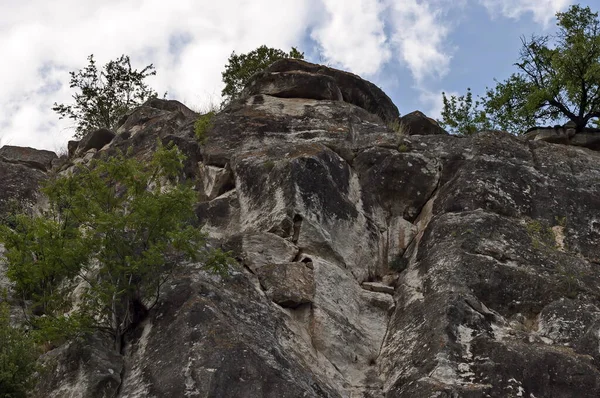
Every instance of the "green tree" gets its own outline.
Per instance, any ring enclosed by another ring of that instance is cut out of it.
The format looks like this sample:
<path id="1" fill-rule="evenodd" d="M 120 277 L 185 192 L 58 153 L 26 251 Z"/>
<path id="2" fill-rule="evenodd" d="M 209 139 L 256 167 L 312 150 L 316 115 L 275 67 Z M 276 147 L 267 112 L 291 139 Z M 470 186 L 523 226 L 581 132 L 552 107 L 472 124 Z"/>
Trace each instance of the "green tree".
<path id="1" fill-rule="evenodd" d="M 496 82 L 496 87 L 486 89 L 486 94 L 473 103 L 469 96 L 456 98 L 456 102 L 446 100 L 445 96 L 443 116 L 446 125 L 457 126 L 472 125 L 471 121 L 483 120 L 480 110 L 484 110 L 488 125 L 519 134 L 533 126 L 570 120 L 575 123 L 577 131 L 581 131 L 588 123 L 597 125 L 600 118 L 600 21 L 597 13 L 592 12 L 589 7 L 573 5 L 565 12 L 556 13 L 558 30 L 554 35 L 532 36 L 529 40 L 523 37 L 519 60 L 515 65 L 518 71 L 504 81 Z"/>
<path id="2" fill-rule="evenodd" d="M 52 109 L 60 115 L 59 119 L 68 118 L 73 119 L 76 124 L 76 137 L 80 138 L 88 132 L 94 129 L 101 128 L 113 129 L 120 118 L 133 108 L 140 105 L 147 100 L 157 96 L 157 93 L 147 86 L 144 82 L 145 78 L 157 74 L 152 63 L 140 71 L 132 69 L 129 57 L 124 55 L 107 63 L 102 71 L 98 70 L 92 53 L 88 58 L 89 64 L 83 69 L 76 72 L 70 72 L 70 88 L 74 88 L 80 91 L 72 96 L 75 102 L 71 105 L 59 104 L 55 103 Z"/>
<path id="3" fill-rule="evenodd" d="M 225 71 L 222 72 L 222 77 L 225 87 L 222 91 L 222 95 L 224 99 L 223 104 L 236 99 L 254 74 L 263 70 L 274 62 L 280 59 L 287 58 L 304 59 L 304 53 L 300 52 L 294 47 L 287 53 L 281 50 L 272 48 L 262 45 L 256 49 L 245 54 L 238 54 L 232 52 L 225 67 Z"/>
<path id="4" fill-rule="evenodd" d="M 514 131 L 522 131 L 537 124 L 569 119 L 576 124 L 576 128 L 579 132 L 593 119 L 600 118 L 600 21 L 597 13 L 592 12 L 589 7 L 573 5 L 565 12 L 556 13 L 558 30 L 555 35 L 535 36 L 528 40 L 523 37 L 519 61 L 515 65 L 519 71 L 503 82 L 498 82 L 495 88 L 488 90 L 486 96 L 486 110 L 496 124 L 506 129 Z"/>
<path id="5" fill-rule="evenodd" d="M 39 351 L 34 341 L 28 333 L 21 328 L 11 325 L 8 306 L 5 301 L 0 301 L 0 398 L 25 398 L 28 392 L 33 386 L 35 381 L 33 377 L 37 369 L 36 361 L 39 355 Z"/>
<path id="6" fill-rule="evenodd" d="M 443 99 L 443 109 L 441 113 L 442 119 L 437 121 L 440 125 L 450 132 L 456 134 L 463 134 L 470 135 L 482 130 L 491 129 L 491 124 L 487 117 L 483 108 L 483 102 L 480 98 L 474 101 L 469 87 L 466 94 L 461 96 L 452 95 L 448 98 L 445 93 L 442 93 Z"/>
<path id="7" fill-rule="evenodd" d="M 206 269 L 215 272 L 225 273 L 230 259 L 225 252 L 207 250 L 204 234 L 196 226 L 194 208 L 196 193 L 190 183 L 178 182 L 182 170 L 184 157 L 176 147 L 168 149 L 160 146 L 147 166 L 133 157 L 120 154 L 115 156 L 92 161 L 89 165 L 79 165 L 74 173 L 55 178 L 42 189 L 49 201 L 49 208 L 44 214 L 35 216 L 18 215 L 15 228 L 0 227 L 0 240 L 5 244 L 9 278 L 14 281 L 16 294 L 29 304 L 30 313 L 46 315 L 32 320 L 33 324 L 53 337 L 73 324 L 110 333 L 115 338 L 115 348 L 120 350 L 123 336 L 137 324 L 158 301 L 161 287 L 184 261 L 204 261 Z M 86 289 L 78 298 L 70 294 L 75 283 L 83 283 Z"/>

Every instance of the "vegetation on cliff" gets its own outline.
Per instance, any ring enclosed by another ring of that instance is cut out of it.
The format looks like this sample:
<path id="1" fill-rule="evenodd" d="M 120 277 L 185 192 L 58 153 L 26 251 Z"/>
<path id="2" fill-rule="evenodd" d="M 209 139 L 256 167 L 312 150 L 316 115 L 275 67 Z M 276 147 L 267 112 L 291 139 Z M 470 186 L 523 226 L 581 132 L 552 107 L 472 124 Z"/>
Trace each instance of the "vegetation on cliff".
<path id="1" fill-rule="evenodd" d="M 165 148 L 160 145 L 147 166 L 135 158 L 121 154 L 92 161 L 89 165 L 79 165 L 73 173 L 52 179 L 43 190 L 49 201 L 48 208 L 40 215 L 18 215 L 12 228 L 6 225 L 0 226 L 0 241 L 6 246 L 7 275 L 14 282 L 16 295 L 24 305 L 32 327 L 44 329 L 48 340 L 60 340 L 62 333 L 100 330 L 112 334 L 117 350 L 125 334 L 134 327 L 157 302 L 161 287 L 185 261 L 203 261 L 210 272 L 225 273 L 229 259 L 225 252 L 210 252 L 205 245 L 205 236 L 196 225 L 194 209 L 196 194 L 191 184 L 178 181 L 183 164 L 184 157 L 176 147 Z"/>
<path id="2" fill-rule="evenodd" d="M 534 35 L 529 39 L 523 37 L 519 60 L 515 64 L 518 71 L 504 81 L 498 82 L 494 88 L 488 88 L 485 95 L 474 102 L 470 90 L 463 96 L 452 95 L 448 97 L 443 93 L 444 108 L 442 112 L 442 125 L 451 131 L 468 134 L 492 127 L 516 133 L 524 133 L 528 128 L 538 125 L 558 122 L 567 119 L 575 123 L 577 131 L 581 131 L 588 123 L 600 120 L 600 20 L 597 13 L 592 12 L 590 8 L 577 5 L 573 5 L 565 12 L 556 13 L 558 31 L 552 35 Z"/>
<path id="3" fill-rule="evenodd" d="M 71 105 L 60 104 L 54 103 L 52 110 L 60 114 L 60 119 L 67 118 L 75 120 L 75 137 L 82 138 L 86 133 L 99 128 L 113 129 L 117 122 L 128 112 L 158 94 L 144 83 L 144 79 L 157 73 L 151 63 L 140 71 L 132 69 L 129 56 L 123 55 L 116 60 L 112 60 L 105 65 L 103 70 L 99 72 L 92 53 L 88 58 L 89 64 L 82 70 L 70 72 L 70 88 L 75 88 L 79 91 L 72 96 L 75 103 Z"/>

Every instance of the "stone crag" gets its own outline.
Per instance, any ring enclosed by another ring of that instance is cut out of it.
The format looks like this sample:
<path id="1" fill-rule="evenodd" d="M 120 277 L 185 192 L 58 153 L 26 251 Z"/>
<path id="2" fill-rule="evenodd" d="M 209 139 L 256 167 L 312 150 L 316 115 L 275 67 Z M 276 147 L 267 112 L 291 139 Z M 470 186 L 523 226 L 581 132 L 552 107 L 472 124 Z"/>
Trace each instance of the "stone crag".
<path id="1" fill-rule="evenodd" d="M 354 75 L 299 61 L 278 62 L 257 77 L 240 98 L 215 116 L 204 145 L 197 144 L 192 130 L 196 115 L 179 103 L 154 100 L 130 113 L 110 142 L 87 149 L 79 143 L 71 159 L 54 170 L 65 170 L 102 153 L 132 147 L 132 155 L 142 160 L 150 156 L 158 140 L 175 142 L 187 156 L 185 178 L 194 180 L 200 197 L 196 212 L 214 244 L 234 252 L 241 265 L 225 278 L 208 275 L 196 263 L 183 268 L 164 289 L 160 303 L 127 339 L 123 354 L 112 352 L 98 336 L 83 346 L 70 344 L 45 354 L 57 368 L 45 375 L 36 392 L 37 397 L 499 397 L 600 397 L 600 221 L 600 154 L 588 149 L 520 139 L 502 132 L 485 132 L 466 138 L 448 135 L 418 111 L 405 119 L 412 133 L 402 136 L 388 126 L 399 114 L 385 93 Z M 42 172 L 19 164 L 0 162 L 2 176 L 24 169 L 34 185 Z M 10 195 L 32 195 L 30 188 L 14 186 Z"/>

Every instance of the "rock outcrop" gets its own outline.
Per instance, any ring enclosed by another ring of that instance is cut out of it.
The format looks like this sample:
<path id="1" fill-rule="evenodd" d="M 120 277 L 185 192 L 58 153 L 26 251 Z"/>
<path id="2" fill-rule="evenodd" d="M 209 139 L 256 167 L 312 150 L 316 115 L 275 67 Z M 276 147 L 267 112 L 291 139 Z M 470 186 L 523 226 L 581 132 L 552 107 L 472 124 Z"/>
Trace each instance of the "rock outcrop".
<path id="1" fill-rule="evenodd" d="M 194 115 L 156 100 L 133 111 L 118 129 L 118 136 L 92 156 L 132 147 L 131 155 L 143 160 L 150 156 L 158 140 L 176 143 L 187 156 L 184 178 L 195 181 L 199 199 L 196 211 L 213 244 L 234 252 L 241 265 L 225 278 L 204 273 L 199 264 L 186 265 L 164 288 L 160 302 L 127 340 L 122 353 L 114 353 L 97 337 L 85 346 L 60 347 L 45 355 L 58 367 L 38 384 L 37 397 L 386 397 L 600 397 L 600 270 L 600 154 L 583 148 L 522 140 L 503 132 L 485 132 L 465 138 L 444 134 L 422 114 L 413 114 L 420 122 L 410 136 L 400 137 L 388 125 L 398 114 L 376 87 L 353 75 L 298 60 L 275 63 L 248 87 L 243 97 L 216 115 L 202 146 L 193 138 Z M 77 349 L 88 359 L 77 362 Z M 296 88 L 294 81 L 311 86 Z"/>
<path id="2" fill-rule="evenodd" d="M 600 150 L 600 129 L 594 128 L 584 128 L 581 132 L 576 132 L 575 125 L 573 122 L 569 122 L 563 126 L 545 127 L 534 127 L 525 132 L 524 136 L 526 140 L 541 141 L 583 147 L 595 150 Z"/>

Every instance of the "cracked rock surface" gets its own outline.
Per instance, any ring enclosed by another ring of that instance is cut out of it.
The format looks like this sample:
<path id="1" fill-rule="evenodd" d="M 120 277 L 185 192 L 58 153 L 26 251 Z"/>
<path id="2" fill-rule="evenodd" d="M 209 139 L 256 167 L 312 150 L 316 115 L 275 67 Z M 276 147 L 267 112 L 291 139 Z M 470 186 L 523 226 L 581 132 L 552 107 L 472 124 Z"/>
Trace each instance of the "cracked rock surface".
<path id="1" fill-rule="evenodd" d="M 160 302 L 130 337 L 111 368 L 103 343 L 92 339 L 84 353 L 94 359 L 80 365 L 70 364 L 76 345 L 49 352 L 60 371 L 38 386 L 37 396 L 191 397 L 600 397 L 600 271 L 600 154 L 589 149 L 519 139 L 502 132 L 483 132 L 468 138 L 447 135 L 418 112 L 420 131 L 431 126 L 433 131 L 401 137 L 381 119 L 395 117 L 384 93 L 356 76 L 299 61 L 271 66 L 246 92 L 245 96 L 217 114 L 202 146 L 193 136 L 194 114 L 181 104 L 166 106 L 156 99 L 131 113 L 111 142 L 94 155 L 132 147 L 132 156 L 147 160 L 157 143 L 174 141 L 187 156 L 185 177 L 196 182 L 199 200 L 196 211 L 213 244 L 233 251 L 242 264 L 226 278 L 205 274 L 197 263 L 184 267 L 165 288 Z M 317 87 L 296 87 L 299 82 Z"/>

